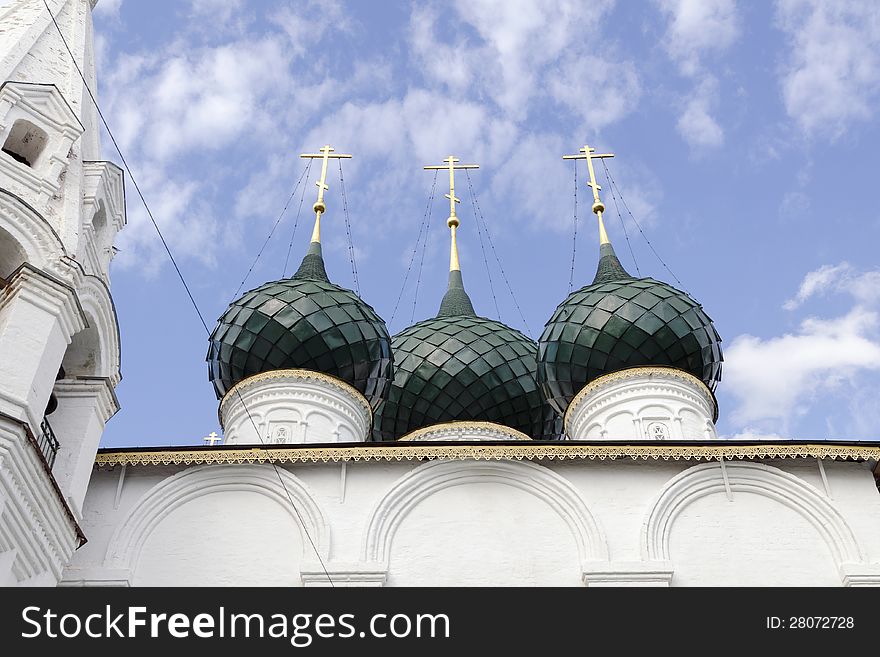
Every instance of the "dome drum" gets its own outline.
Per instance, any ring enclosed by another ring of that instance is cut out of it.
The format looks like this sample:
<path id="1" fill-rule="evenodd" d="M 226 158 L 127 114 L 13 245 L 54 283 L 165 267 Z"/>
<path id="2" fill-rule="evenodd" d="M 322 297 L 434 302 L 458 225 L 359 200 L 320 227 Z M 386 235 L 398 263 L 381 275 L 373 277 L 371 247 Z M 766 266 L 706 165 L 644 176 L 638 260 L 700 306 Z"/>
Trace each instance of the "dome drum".
<path id="1" fill-rule="evenodd" d="M 219 416 L 226 445 L 252 444 L 270 446 L 277 444 L 328 443 L 364 442 L 368 437 L 372 421 L 371 409 L 365 397 L 357 390 L 343 381 L 323 373 L 297 369 L 286 369 L 257 374 L 238 383 L 228 391 L 220 403 Z"/>
<path id="2" fill-rule="evenodd" d="M 714 422 L 717 418 L 717 405 L 714 395 L 700 379 L 682 370 L 664 367 L 636 367 L 603 375 L 586 385 L 574 398 L 564 417 L 566 435 L 573 440 L 713 440 L 718 437 Z"/>

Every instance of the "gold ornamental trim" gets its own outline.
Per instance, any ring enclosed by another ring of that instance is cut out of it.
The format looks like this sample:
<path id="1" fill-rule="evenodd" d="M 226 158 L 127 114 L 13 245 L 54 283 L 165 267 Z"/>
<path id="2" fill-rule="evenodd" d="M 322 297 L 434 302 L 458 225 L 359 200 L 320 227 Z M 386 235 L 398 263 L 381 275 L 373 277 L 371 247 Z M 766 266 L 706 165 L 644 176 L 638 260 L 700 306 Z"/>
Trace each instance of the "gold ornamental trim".
<path id="1" fill-rule="evenodd" d="M 477 432 L 490 431 L 504 435 L 507 439 L 520 441 L 524 440 L 531 441 L 531 437 L 524 433 L 507 426 L 491 422 L 481 421 L 454 421 L 432 425 L 415 430 L 399 438 L 398 441 L 422 441 L 424 436 L 439 432 L 451 430 L 460 431 L 473 431 Z"/>
<path id="2" fill-rule="evenodd" d="M 717 422 L 718 414 L 717 402 L 713 393 L 703 381 L 688 372 L 674 368 L 662 366 L 646 366 L 644 367 L 635 367 L 622 370 L 603 375 L 586 384 L 575 396 L 569 404 L 563 418 L 563 425 L 567 428 L 569 414 L 593 392 L 608 385 L 619 381 L 658 374 L 671 378 L 676 378 L 691 383 L 695 383 L 699 387 L 709 403 L 713 411 L 713 420 Z"/>
<path id="3" fill-rule="evenodd" d="M 240 381 L 227 391 L 219 403 L 218 416 L 222 417 L 223 410 L 233 393 L 240 395 L 240 392 L 252 386 L 265 381 L 277 379 L 303 379 L 323 382 L 354 397 L 363 408 L 370 418 L 370 425 L 372 425 L 372 409 L 363 394 L 348 383 L 334 376 L 320 372 L 302 369 L 281 369 L 255 374 Z"/>
<path id="4" fill-rule="evenodd" d="M 674 445 L 644 444 L 614 445 L 597 444 L 516 444 L 512 443 L 445 445 L 435 445 L 430 442 L 401 444 L 394 443 L 365 446 L 346 445 L 315 447 L 298 447 L 277 449 L 221 447 L 205 448 L 98 452 L 95 465 L 102 467 L 121 465 L 143 466 L 266 463 L 324 463 L 372 461 L 416 461 L 440 459 L 475 460 L 526 460 L 530 461 L 631 459 L 636 460 L 740 460 L 774 458 L 806 458 L 852 460 L 880 460 L 880 445 L 802 444 L 773 444 L 747 445 L 725 444 L 721 441 L 717 444 Z"/>

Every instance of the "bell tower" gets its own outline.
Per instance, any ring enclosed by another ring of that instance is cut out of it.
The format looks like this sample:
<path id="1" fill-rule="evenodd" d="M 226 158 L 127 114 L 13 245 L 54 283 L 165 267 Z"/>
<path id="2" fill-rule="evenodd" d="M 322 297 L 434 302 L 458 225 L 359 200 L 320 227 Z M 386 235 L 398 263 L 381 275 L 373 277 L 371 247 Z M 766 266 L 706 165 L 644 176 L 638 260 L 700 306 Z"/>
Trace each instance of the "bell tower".
<path id="1" fill-rule="evenodd" d="M 109 289 L 109 268 L 115 235 L 125 224 L 123 177 L 120 167 L 100 159 L 97 111 L 88 91 L 96 92 L 91 12 L 97 0 L 20 0 L 0 9 L 0 167 L 0 585 L 55 585 L 72 553 L 84 540 L 79 523 L 83 500 L 105 423 L 119 409 L 114 390 L 120 379 L 118 323 Z"/>

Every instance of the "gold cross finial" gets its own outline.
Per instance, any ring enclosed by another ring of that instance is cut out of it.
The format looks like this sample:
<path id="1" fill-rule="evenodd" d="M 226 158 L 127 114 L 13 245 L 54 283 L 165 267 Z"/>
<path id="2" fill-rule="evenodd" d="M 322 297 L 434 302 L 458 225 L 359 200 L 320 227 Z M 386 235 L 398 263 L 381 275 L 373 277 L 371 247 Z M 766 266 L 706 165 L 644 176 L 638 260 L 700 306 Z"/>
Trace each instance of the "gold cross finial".
<path id="1" fill-rule="evenodd" d="M 614 158 L 614 154 L 608 153 L 600 154 L 595 152 L 595 148 L 586 145 L 580 149 L 579 154 L 573 155 L 564 155 L 562 159 L 573 159 L 571 160 L 584 159 L 587 161 L 590 181 L 586 183 L 591 189 L 593 194 L 594 202 L 592 206 L 592 211 L 597 214 L 600 234 L 600 244 L 610 243 L 605 230 L 602 214 L 605 210 L 605 206 L 600 199 L 599 194 L 601 187 L 597 184 L 593 164 L 594 159 Z"/>
<path id="2" fill-rule="evenodd" d="M 460 160 L 452 155 L 450 155 L 443 160 L 446 164 L 442 165 L 432 165 L 424 166 L 424 170 L 437 170 L 448 169 L 449 173 L 449 184 L 450 192 L 444 196 L 450 200 L 450 215 L 447 221 L 447 224 L 451 231 L 450 271 L 460 270 L 456 238 L 456 229 L 460 223 L 457 217 L 456 212 L 455 204 L 460 203 L 460 199 L 455 196 L 455 187 L 454 174 L 455 170 L 475 169 L 479 168 L 479 165 L 473 164 L 457 164 Z"/>
<path id="3" fill-rule="evenodd" d="M 216 432 L 212 432 L 208 435 L 202 439 L 211 446 L 220 441 L 221 439 Z"/>
<path id="4" fill-rule="evenodd" d="M 319 153 L 305 153 L 300 155 L 301 158 L 307 158 L 311 159 L 318 158 L 322 158 L 322 165 L 320 179 L 316 184 L 318 188 L 318 196 L 313 208 L 316 214 L 316 218 L 311 241 L 314 242 L 320 242 L 320 222 L 321 216 L 326 209 L 324 201 L 324 191 L 330 189 L 326 183 L 326 178 L 329 159 L 348 159 L 352 158 L 352 154 L 337 154 L 331 146 L 328 144 L 319 149 Z"/>

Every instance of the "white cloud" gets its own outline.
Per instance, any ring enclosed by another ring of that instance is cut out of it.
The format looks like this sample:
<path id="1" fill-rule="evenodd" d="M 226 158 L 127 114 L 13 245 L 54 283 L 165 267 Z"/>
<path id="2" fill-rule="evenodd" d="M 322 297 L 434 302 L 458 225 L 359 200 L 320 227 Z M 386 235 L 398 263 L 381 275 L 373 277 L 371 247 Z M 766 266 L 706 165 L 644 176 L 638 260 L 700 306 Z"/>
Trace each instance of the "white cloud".
<path id="1" fill-rule="evenodd" d="M 453 43 L 446 42 L 437 35 L 435 26 L 438 19 L 437 9 L 427 5 L 421 7 L 417 6 L 413 8 L 409 26 L 409 39 L 414 55 L 428 78 L 446 85 L 453 90 L 460 91 L 466 89 L 473 81 L 473 60 L 464 42 L 460 39 Z"/>
<path id="2" fill-rule="evenodd" d="M 123 0 L 99 0 L 93 11 L 95 14 L 113 17 L 118 17 Z"/>
<path id="3" fill-rule="evenodd" d="M 603 50 L 583 35 L 601 31 L 601 23 L 614 3 L 609 0 L 587 3 L 576 0 L 549 0 L 540 4 L 529 0 L 459 0 L 453 5 L 456 19 L 463 24 L 465 36 L 448 36 L 448 25 L 442 30 L 438 23 L 448 11 L 448 5 L 429 5 L 414 9 L 409 26 L 409 43 L 421 70 L 429 83 L 438 83 L 460 92 L 468 91 L 471 97 L 488 97 L 506 118 L 519 122 L 525 119 L 534 103 L 547 101 L 547 96 L 583 118 L 591 131 L 599 130 L 630 112 L 638 99 L 640 87 L 635 68 L 631 61 L 615 61 L 613 46 L 606 43 Z M 583 100 L 597 87 L 604 88 L 603 103 L 590 103 Z"/>
<path id="4" fill-rule="evenodd" d="M 779 27 L 786 33 L 790 46 L 788 60 L 783 67 L 780 80 L 786 111 L 804 133 L 833 139 L 839 136 L 854 122 L 868 120 L 873 117 L 880 94 L 880 4 L 872 0 L 781 0 L 778 4 L 777 15 Z"/>
<path id="5" fill-rule="evenodd" d="M 737 39 L 740 31 L 738 14 L 733 0 L 654 0 L 660 10 L 667 18 L 668 24 L 664 38 L 664 47 L 670 58 L 677 63 L 682 74 L 697 81 L 696 86 L 685 103 L 677 124 L 678 131 L 692 148 L 703 149 L 720 147 L 724 142 L 724 130 L 711 113 L 717 104 L 720 95 L 717 79 L 707 71 L 704 61 L 709 54 L 725 52 Z"/>
<path id="6" fill-rule="evenodd" d="M 283 7 L 270 16 L 270 20 L 285 32 L 295 55 L 299 56 L 304 54 L 309 47 L 319 42 L 322 37 L 329 31 L 348 32 L 351 28 L 351 23 L 345 7 L 337 0 L 308 0 L 308 2 L 297 4 L 296 10 L 290 7 Z M 218 1 L 222 3 L 225 0 L 207 0 L 211 2 Z"/>
<path id="7" fill-rule="evenodd" d="M 636 68 L 632 62 L 606 59 L 597 55 L 564 56 L 556 68 L 549 73 L 546 84 L 552 97 L 583 120 L 582 133 L 594 134 L 609 125 L 615 123 L 634 110 L 641 95 L 641 85 Z M 601 89 L 601 102 L 591 102 L 587 100 L 594 89 Z"/>
<path id="8" fill-rule="evenodd" d="M 678 63 L 683 73 L 690 76 L 696 74 L 701 66 L 701 58 L 708 53 L 714 51 L 723 51 L 735 42 L 739 34 L 739 21 L 734 0 L 655 0 L 661 11 L 667 16 L 669 23 L 664 39 L 664 45 L 670 57 Z"/>
<path id="9" fill-rule="evenodd" d="M 768 339 L 747 335 L 737 336 L 725 353 L 725 387 L 738 398 L 739 403 L 732 415 L 736 423 L 747 424 L 762 420 L 776 420 L 786 428 L 792 416 L 804 411 L 801 405 L 821 391 L 833 389 L 854 378 L 859 372 L 880 370 L 880 342 L 877 337 L 880 321 L 876 312 L 857 306 L 843 316 L 829 320 L 813 318 L 805 319 L 796 332 Z"/>
<path id="10" fill-rule="evenodd" d="M 797 308 L 810 298 L 834 292 L 844 292 L 850 294 L 859 304 L 872 305 L 880 301 L 880 270 L 876 270 L 859 273 L 847 262 L 843 262 L 837 265 L 824 265 L 817 269 L 806 274 L 795 296 L 785 302 L 783 307 L 788 310 L 793 310 Z"/>
<path id="11" fill-rule="evenodd" d="M 724 144 L 724 131 L 711 115 L 710 110 L 717 102 L 717 85 L 712 78 L 705 78 L 692 95 L 676 125 L 678 131 L 688 144 L 693 148 L 715 148 Z"/>
<path id="12" fill-rule="evenodd" d="M 786 440 L 786 438 L 777 433 L 769 432 L 765 432 L 752 427 L 747 427 L 735 434 L 726 436 L 721 436 L 722 439 L 729 440 L 752 441 L 761 442 Z"/>
<path id="13" fill-rule="evenodd" d="M 856 382 L 864 373 L 880 371 L 880 319 L 876 307 L 880 300 L 880 271 L 856 272 L 847 262 L 833 266 L 827 265 L 808 273 L 803 280 L 796 295 L 784 304 L 791 311 L 813 297 L 834 292 L 848 294 L 855 302 L 851 309 L 841 316 L 828 319 L 811 317 L 802 320 L 796 331 L 765 339 L 746 334 L 736 337 L 725 353 L 725 387 L 738 399 L 738 406 L 731 415 L 736 424 L 750 426 L 761 422 L 787 430 L 792 420 L 808 411 L 808 402 L 818 399 L 820 394 L 844 390 L 849 398 L 857 391 Z"/>

